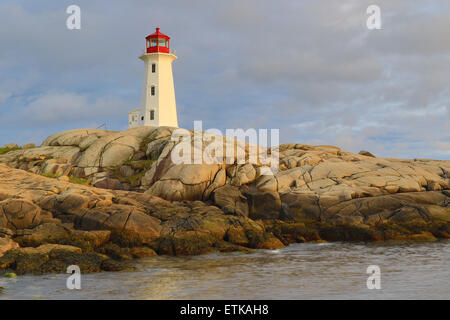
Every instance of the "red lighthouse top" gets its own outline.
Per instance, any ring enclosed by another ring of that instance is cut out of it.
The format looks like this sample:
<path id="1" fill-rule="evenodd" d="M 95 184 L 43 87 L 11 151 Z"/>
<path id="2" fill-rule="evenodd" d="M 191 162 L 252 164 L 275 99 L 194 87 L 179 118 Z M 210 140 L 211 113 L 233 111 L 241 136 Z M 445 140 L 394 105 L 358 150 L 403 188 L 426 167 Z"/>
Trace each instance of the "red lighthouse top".
<path id="1" fill-rule="evenodd" d="M 155 53 L 159 52 L 164 53 L 169 53 L 169 45 L 170 37 L 159 32 L 160 28 L 156 28 L 156 32 L 147 36 L 146 39 L 146 52 L 149 53 Z"/>

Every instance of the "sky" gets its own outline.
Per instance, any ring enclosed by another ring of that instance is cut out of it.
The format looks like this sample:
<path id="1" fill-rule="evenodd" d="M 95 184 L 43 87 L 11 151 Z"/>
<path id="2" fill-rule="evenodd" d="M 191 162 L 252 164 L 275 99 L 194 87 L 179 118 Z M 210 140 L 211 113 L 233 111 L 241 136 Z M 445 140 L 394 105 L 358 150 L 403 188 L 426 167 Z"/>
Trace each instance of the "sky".
<path id="1" fill-rule="evenodd" d="M 164 0 L 92 1 L 0 0 L 0 146 L 11 142 L 40 144 L 48 135 L 67 129 L 105 127 L 111 130 L 126 130 L 128 121 L 127 112 L 139 107 L 142 87 L 143 63 L 138 57 L 144 50 L 146 37 L 158 27 L 171 38 L 171 45 L 178 57 L 173 66 L 179 124 L 182 128 L 193 129 L 193 120 L 203 120 L 203 129 L 216 128 L 224 132 L 229 128 L 280 129 L 280 143 L 292 142 L 319 145 L 335 145 L 347 151 L 367 150 L 381 157 L 450 159 L 450 0 L 419 1 L 393 0 L 271 0 Z M 381 30 L 369 30 L 366 25 L 368 6 L 374 4 L 380 6 L 382 25 Z M 81 8 L 81 30 L 68 30 L 66 8 L 73 3 Z"/>

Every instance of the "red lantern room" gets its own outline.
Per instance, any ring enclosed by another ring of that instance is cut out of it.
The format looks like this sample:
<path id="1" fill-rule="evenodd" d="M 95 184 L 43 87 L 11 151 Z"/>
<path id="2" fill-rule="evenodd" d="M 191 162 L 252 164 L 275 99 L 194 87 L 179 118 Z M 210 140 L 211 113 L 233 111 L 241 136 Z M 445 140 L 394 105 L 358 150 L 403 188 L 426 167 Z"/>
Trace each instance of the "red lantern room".
<path id="1" fill-rule="evenodd" d="M 159 32 L 160 28 L 156 28 L 156 32 L 147 36 L 146 39 L 146 52 L 149 53 L 155 53 L 159 52 L 164 53 L 169 53 L 169 45 L 170 37 Z"/>

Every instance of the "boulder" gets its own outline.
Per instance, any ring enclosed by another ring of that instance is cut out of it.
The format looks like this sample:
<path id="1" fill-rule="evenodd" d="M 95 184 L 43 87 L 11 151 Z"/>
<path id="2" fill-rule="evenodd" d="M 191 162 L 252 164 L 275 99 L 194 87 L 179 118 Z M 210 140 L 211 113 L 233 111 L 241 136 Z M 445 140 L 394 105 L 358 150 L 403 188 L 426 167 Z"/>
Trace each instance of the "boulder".
<path id="1" fill-rule="evenodd" d="M 248 203 L 248 199 L 241 193 L 240 188 L 227 184 L 222 187 L 216 189 L 213 193 L 213 202 L 223 210 L 225 214 L 230 214 L 240 216 L 248 216 L 249 212 Z"/>
<path id="2" fill-rule="evenodd" d="M 93 186 L 98 188 L 109 189 L 118 190 L 122 189 L 122 186 L 119 180 L 118 179 L 110 178 L 102 178 L 97 180 L 96 180 Z"/>
<path id="3" fill-rule="evenodd" d="M 50 223 L 45 223 L 33 229 L 24 231 L 23 234 L 19 234 L 15 239 L 21 246 L 30 247 L 36 247 L 44 244 L 51 243 L 58 243 L 70 237 L 71 231 L 67 228 L 62 225 L 58 224 Z"/>
<path id="4" fill-rule="evenodd" d="M 28 144 L 24 144 L 22 147 L 22 149 L 29 149 L 34 148 L 37 146 L 33 143 L 26 143 Z"/>
<path id="5" fill-rule="evenodd" d="M 254 220 L 261 219 L 278 219 L 280 215 L 281 207 L 281 201 L 280 196 L 278 192 L 264 192 L 262 193 L 258 192 L 254 193 L 253 192 L 249 193 L 245 193 L 246 198 L 247 196 L 249 207 L 249 218 Z"/>
<path id="6" fill-rule="evenodd" d="M 408 240 L 424 242 L 434 242 L 438 240 L 432 233 L 426 231 L 422 231 L 422 232 L 418 234 L 414 234 L 407 237 L 404 237 Z"/>
<path id="7" fill-rule="evenodd" d="M 259 192 L 274 192 L 278 190 L 278 182 L 275 176 L 273 175 L 261 175 L 256 179 L 255 183 L 256 187 Z"/>
<path id="8" fill-rule="evenodd" d="M 165 139 L 157 139 L 159 140 L 154 140 L 150 142 L 147 146 L 146 155 L 149 159 L 152 159 L 157 160 L 166 146 L 168 145 L 169 141 Z"/>
<path id="9" fill-rule="evenodd" d="M 134 137 L 128 136 L 123 136 L 106 145 L 101 154 L 99 158 L 99 166 L 104 168 L 107 167 L 113 167 L 117 166 L 121 164 L 127 160 L 131 160 L 135 152 L 139 151 L 139 140 Z"/>
<path id="10" fill-rule="evenodd" d="M 282 207 L 282 218 L 288 220 L 302 221 L 303 220 L 315 220 L 320 221 L 322 212 L 322 209 L 319 205 L 319 197 L 313 194 L 293 193 L 286 193 L 281 195 Z"/>
<path id="11" fill-rule="evenodd" d="M 113 204 L 106 207 L 95 207 L 88 211 L 84 215 L 76 217 L 75 224 L 75 228 L 85 230 L 109 230 L 113 233 L 111 237 L 114 241 L 119 242 L 124 246 L 133 246 L 135 242 L 140 244 L 150 242 L 159 236 L 161 228 L 159 220 L 144 213 L 136 208 L 120 204 Z"/>
<path id="12" fill-rule="evenodd" d="M 123 225 L 121 218 L 116 215 L 104 223 L 110 230 L 120 233 L 121 244 L 125 246 L 135 246 L 135 243 L 143 243 L 144 244 L 153 241 L 159 237 L 161 229 L 160 221 L 155 218 L 139 212 L 135 211 L 127 215 L 127 219 Z"/>
<path id="13" fill-rule="evenodd" d="M 123 263 L 112 259 L 107 259 L 102 261 L 100 266 L 102 270 L 107 271 L 114 271 L 116 272 L 124 270 L 126 267 Z"/>
<path id="14" fill-rule="evenodd" d="M 366 156 L 375 158 L 375 156 L 371 153 L 369 151 L 361 150 L 358 154 Z"/>
<path id="15" fill-rule="evenodd" d="M 135 152 L 139 151 L 140 139 L 131 135 L 127 135 L 126 131 L 123 133 L 115 133 L 104 136 L 94 141 L 82 154 L 77 162 L 77 166 L 82 168 L 91 167 L 95 167 L 112 168 L 120 165 L 127 160 L 131 160 Z"/>
<path id="16" fill-rule="evenodd" d="M 88 208 L 89 204 L 89 198 L 85 195 L 79 193 L 69 189 L 59 193 L 60 194 L 53 194 L 47 195 L 41 198 L 38 203 L 41 208 L 52 212 L 56 212 L 59 214 L 71 214 L 78 215 L 83 213 L 83 210 Z"/>
<path id="17" fill-rule="evenodd" d="M 83 249 L 83 251 L 91 251 L 97 248 L 102 246 L 110 240 L 111 231 L 107 230 L 96 230 L 92 231 L 76 230 L 71 230 L 70 236 L 66 238 L 59 241 L 59 243 L 71 245 L 79 247 Z"/>
<path id="18" fill-rule="evenodd" d="M 240 226 L 230 226 L 228 229 L 224 239 L 229 242 L 238 245 L 243 246 L 247 246 L 249 242 L 249 240 L 246 235 L 246 233 L 244 227 Z"/>
<path id="19" fill-rule="evenodd" d="M 256 171 L 252 164 L 246 164 L 238 167 L 234 176 L 231 180 L 231 185 L 239 187 L 239 186 L 250 183 L 251 182 L 256 178 Z"/>
<path id="20" fill-rule="evenodd" d="M 214 179 L 221 166 L 213 164 L 211 165 L 204 164 L 200 165 L 194 164 L 189 164 L 171 165 L 163 161 L 157 165 L 155 174 L 151 177 L 144 177 L 147 184 L 151 180 L 159 179 L 146 192 L 158 196 L 168 200 L 201 200 L 207 187 L 209 186 Z M 162 171 L 164 173 L 158 173 Z"/>
<path id="21" fill-rule="evenodd" d="M 78 147 L 68 146 L 54 147 L 56 146 L 42 146 L 37 148 L 21 149 L 14 151 L 9 152 L 3 156 L 2 162 L 8 162 L 21 161 L 32 162 L 34 161 L 41 162 L 46 159 L 57 159 L 61 161 L 65 161 L 67 163 L 72 163 L 78 158 L 80 150 Z"/>
<path id="22" fill-rule="evenodd" d="M 7 199 L 0 202 L 0 227 L 5 227 L 16 230 L 21 229 L 32 228 L 36 226 L 40 223 L 40 213 L 41 209 L 36 205 L 29 201 L 21 199 Z"/>
<path id="23" fill-rule="evenodd" d="M 101 137 L 115 133 L 114 131 L 110 131 L 95 129 L 73 129 L 56 133 L 46 138 L 42 144 L 42 146 L 74 146 L 86 148 L 86 141 L 95 141 Z"/>
<path id="24" fill-rule="evenodd" d="M 19 245 L 11 239 L 9 238 L 0 238 L 0 257 L 4 255 L 7 251 L 14 249 L 19 248 Z"/>
<path id="25" fill-rule="evenodd" d="M 450 210 L 447 208 L 443 208 L 448 198 L 442 192 L 415 192 L 417 193 L 404 194 L 386 195 L 354 199 L 347 201 L 330 203 L 321 207 L 322 211 L 322 219 L 338 224 L 343 222 L 344 217 L 358 217 L 360 223 L 367 221 L 382 221 L 388 219 L 399 222 L 413 222 L 417 220 L 425 222 L 433 218 L 431 212 L 440 208 L 447 212 L 450 216 Z"/>
<path id="26" fill-rule="evenodd" d="M 165 126 L 161 126 L 159 127 L 153 128 L 153 129 L 149 135 L 147 137 L 149 141 L 156 140 L 171 137 L 172 133 L 175 130 L 179 128 Z"/>
<path id="27" fill-rule="evenodd" d="M 36 248 L 19 248 L 10 250 L 0 258 L 0 269 L 6 269 L 14 267 L 17 274 L 21 275 L 27 273 L 65 272 L 68 266 L 74 264 L 78 264 L 75 259 L 71 259 L 71 261 L 66 261 L 63 267 L 57 268 L 49 268 L 50 265 L 60 265 L 60 257 L 66 255 L 77 256 L 81 256 L 81 249 L 76 247 L 52 244 L 45 244 L 47 245 L 42 245 Z"/>
<path id="28" fill-rule="evenodd" d="M 226 182 L 226 170 L 222 168 L 216 174 L 213 181 L 206 189 L 203 195 L 203 200 L 207 200 L 209 199 L 212 192 L 218 188 L 223 186 Z"/>
<path id="29" fill-rule="evenodd" d="M 153 249 L 146 247 L 134 247 L 130 249 L 130 253 L 132 254 L 134 258 L 143 258 L 150 257 L 158 255 L 157 254 Z"/>
<path id="30" fill-rule="evenodd" d="M 9 143 L 2 146 L 4 147 L 1 148 L 6 148 L 11 149 L 20 147 L 15 143 Z"/>

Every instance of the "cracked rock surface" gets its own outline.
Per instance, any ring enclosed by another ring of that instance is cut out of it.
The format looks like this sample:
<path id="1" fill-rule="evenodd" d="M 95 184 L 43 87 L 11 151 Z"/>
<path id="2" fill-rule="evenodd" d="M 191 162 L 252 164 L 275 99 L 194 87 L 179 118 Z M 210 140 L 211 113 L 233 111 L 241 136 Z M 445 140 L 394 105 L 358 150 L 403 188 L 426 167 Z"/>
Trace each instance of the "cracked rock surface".
<path id="1" fill-rule="evenodd" d="M 64 131 L 48 137 L 41 146 L 14 150 L 0 156 L 0 240 L 0 269 L 16 268 L 24 272 L 61 272 L 70 259 L 80 261 L 87 271 L 118 270 L 122 266 L 112 261 L 122 262 L 133 257 L 160 254 L 198 254 L 210 252 L 247 251 L 257 248 L 276 249 L 293 242 L 316 241 L 365 241 L 384 240 L 433 241 L 450 236 L 450 161 L 378 158 L 366 150 L 356 154 L 331 146 L 313 146 L 301 144 L 284 144 L 279 147 L 279 171 L 272 175 L 263 175 L 268 169 L 260 163 L 249 163 L 248 156 L 252 146 L 229 138 L 214 136 L 214 141 L 222 140 L 247 156 L 243 162 L 226 152 L 227 144 L 220 155 L 208 154 L 206 158 L 220 157 L 222 163 L 180 164 L 172 162 L 173 153 L 179 152 L 180 141 L 171 138 L 176 127 L 139 127 L 120 132 L 86 129 Z M 211 138 L 198 147 L 193 134 L 187 144 L 202 154 L 211 147 Z M 48 244 L 64 246 L 38 249 Z M 29 256 L 31 263 L 24 263 Z"/>

